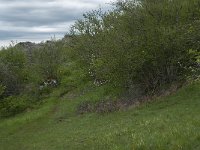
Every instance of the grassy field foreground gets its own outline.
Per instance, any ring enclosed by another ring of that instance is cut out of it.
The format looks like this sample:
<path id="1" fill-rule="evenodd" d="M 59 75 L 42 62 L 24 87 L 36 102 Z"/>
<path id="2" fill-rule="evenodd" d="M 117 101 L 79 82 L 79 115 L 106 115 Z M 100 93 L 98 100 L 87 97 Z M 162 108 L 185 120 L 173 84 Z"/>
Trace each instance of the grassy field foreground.
<path id="1" fill-rule="evenodd" d="M 164 98 L 158 99 L 149 103 L 144 104 L 137 108 L 131 108 L 125 111 L 121 111 L 102 115 L 103 114 L 94 114 L 76 115 L 75 110 L 77 104 L 86 99 L 98 96 L 98 91 L 94 91 L 86 94 L 80 97 L 73 98 L 72 96 L 67 96 L 61 99 L 51 98 L 48 103 L 41 108 L 37 110 L 30 112 L 5 120 L 0 120 L 0 149 L 3 150 L 82 150 L 80 149 L 88 150 L 92 149 L 97 150 L 140 150 L 144 149 L 161 150 L 200 150 L 200 84 L 197 83 L 181 89 L 176 93 Z"/>

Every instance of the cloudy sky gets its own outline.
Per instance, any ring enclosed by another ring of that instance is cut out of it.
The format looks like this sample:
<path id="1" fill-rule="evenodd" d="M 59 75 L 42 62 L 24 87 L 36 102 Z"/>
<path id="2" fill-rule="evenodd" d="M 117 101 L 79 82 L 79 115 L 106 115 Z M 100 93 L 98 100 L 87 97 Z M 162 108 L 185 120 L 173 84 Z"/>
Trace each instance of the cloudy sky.
<path id="1" fill-rule="evenodd" d="M 73 24 L 75 20 L 81 18 L 83 13 L 93 9 L 98 9 L 96 8 L 102 7 L 106 9 L 110 7 L 109 3 L 115 0 L 0 0 L 0 46 L 6 46 L 12 41 L 16 42 L 27 41 L 37 42 L 42 41 L 49 39 L 55 35 L 56 38 L 61 38 L 69 30 L 69 26 Z"/>

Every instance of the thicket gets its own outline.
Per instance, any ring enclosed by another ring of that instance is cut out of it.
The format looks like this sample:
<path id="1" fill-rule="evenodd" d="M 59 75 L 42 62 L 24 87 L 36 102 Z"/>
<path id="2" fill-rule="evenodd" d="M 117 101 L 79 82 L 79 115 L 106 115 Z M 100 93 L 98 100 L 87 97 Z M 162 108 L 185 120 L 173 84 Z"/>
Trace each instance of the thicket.
<path id="1" fill-rule="evenodd" d="M 84 14 L 84 19 L 78 20 L 72 29 L 74 48 L 77 58 L 94 81 L 100 82 L 101 84 L 110 83 L 115 87 L 122 87 L 122 89 L 132 89 L 138 88 L 143 89 L 145 93 L 150 93 L 154 94 L 164 86 L 176 82 L 185 81 L 191 74 L 195 72 L 197 64 L 197 55 L 199 55 L 200 11 L 200 2 L 196 0 L 187 1 L 189 0 L 147 0 L 135 1 L 119 1 L 114 5 L 115 9 L 107 12 L 103 12 L 100 10 L 91 12 Z"/>
<path id="2" fill-rule="evenodd" d="M 0 53 L 0 64 L 1 68 L 0 73 L 0 116 L 10 116 L 16 114 L 25 110 L 29 108 L 33 108 L 35 104 L 40 103 L 44 99 L 49 96 L 53 89 L 59 85 L 61 78 L 62 67 L 66 65 L 67 61 L 66 62 L 67 56 L 65 46 L 61 41 L 57 41 L 53 40 L 45 43 L 41 43 L 34 48 L 28 49 L 18 44 L 15 46 L 10 46 L 1 50 Z"/>
<path id="3" fill-rule="evenodd" d="M 19 45 L 11 46 L 0 51 L 0 113 L 9 116 L 25 110 L 33 104 L 44 99 L 45 96 L 49 96 L 54 87 L 58 87 L 60 91 L 60 96 L 71 90 L 83 86 L 88 82 L 92 82 L 96 86 L 108 85 L 113 91 L 117 91 L 129 95 L 133 98 L 148 95 L 153 95 L 173 84 L 184 82 L 189 78 L 198 78 L 200 65 L 200 2 L 197 0 L 128 0 L 121 1 L 121 0 L 113 4 L 113 9 L 105 12 L 100 9 L 83 14 L 83 19 L 77 20 L 71 29 L 70 33 L 61 40 L 57 41 L 53 40 L 49 42 L 37 44 L 39 45 L 28 51 Z"/>

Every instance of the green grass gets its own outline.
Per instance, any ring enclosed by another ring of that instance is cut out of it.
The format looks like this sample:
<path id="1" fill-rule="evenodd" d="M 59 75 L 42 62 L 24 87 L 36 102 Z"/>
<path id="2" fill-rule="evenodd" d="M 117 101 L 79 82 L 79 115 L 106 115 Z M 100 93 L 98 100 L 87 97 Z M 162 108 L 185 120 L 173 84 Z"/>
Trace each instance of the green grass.
<path id="1" fill-rule="evenodd" d="M 82 96 L 73 98 L 74 97 L 69 95 L 60 99 L 53 98 L 41 108 L 32 112 L 22 114 L 12 118 L 4 120 L 0 120 L 0 149 L 5 150 L 83 150 L 110 150 L 108 149 L 117 150 L 169 150 L 200 150 L 200 84 L 198 83 L 182 88 L 176 93 L 170 96 L 164 98 L 160 98 L 151 102 L 144 104 L 140 107 L 102 115 L 98 114 L 93 114 L 77 115 L 75 112 L 76 107 L 81 101 L 91 99 L 97 99 L 103 95 L 103 92 L 99 91 L 91 91 Z"/>

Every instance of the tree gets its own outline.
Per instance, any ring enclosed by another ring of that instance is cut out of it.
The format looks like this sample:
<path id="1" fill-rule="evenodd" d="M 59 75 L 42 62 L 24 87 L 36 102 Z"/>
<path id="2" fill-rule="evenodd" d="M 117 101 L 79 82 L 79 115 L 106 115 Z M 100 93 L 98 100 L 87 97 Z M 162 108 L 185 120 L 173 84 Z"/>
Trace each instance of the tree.
<path id="1" fill-rule="evenodd" d="M 39 74 L 39 81 L 37 82 L 44 82 L 48 80 L 56 80 L 57 83 L 58 79 L 58 70 L 60 66 L 64 63 L 67 56 L 65 54 L 65 46 L 62 41 L 53 41 L 53 40 L 43 44 L 42 46 L 35 50 L 34 51 L 33 62 L 34 62 L 32 67 L 33 67 L 35 74 L 36 72 L 35 76 L 38 76 Z"/>
<path id="2" fill-rule="evenodd" d="M 25 86 L 25 84 L 28 80 L 28 76 L 27 61 L 26 56 L 24 52 L 20 50 L 20 47 L 15 47 L 11 46 L 10 48 L 4 49 L 0 52 L 0 69 L 1 67 L 0 74 L 0 79 L 1 83 L 0 84 L 5 88 L 4 95 L 6 96 L 18 94 L 22 91 Z"/>
<path id="3" fill-rule="evenodd" d="M 93 80 L 99 80 L 103 82 L 109 82 L 116 87 L 130 88 L 134 85 L 139 85 L 148 93 L 154 93 L 165 85 L 177 82 L 184 81 L 194 68 L 194 64 L 196 61 L 196 56 L 189 52 L 190 49 L 198 49 L 197 45 L 193 44 L 188 38 L 195 38 L 197 34 L 188 34 L 189 30 L 187 28 L 190 24 L 195 30 L 199 29 L 192 24 L 200 19 L 199 12 L 199 3 L 197 0 L 187 1 L 173 0 L 175 1 L 164 0 L 156 1 L 150 0 L 130 1 L 120 1 L 115 4 L 116 8 L 112 11 L 104 13 L 101 11 L 94 11 L 84 14 L 84 19 L 78 20 L 72 29 L 72 35 L 74 35 L 74 52 L 82 65 L 87 71 Z"/>

